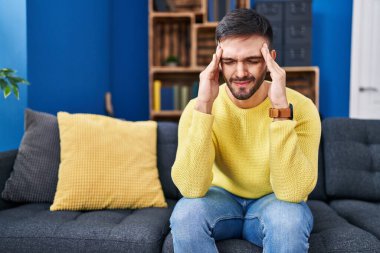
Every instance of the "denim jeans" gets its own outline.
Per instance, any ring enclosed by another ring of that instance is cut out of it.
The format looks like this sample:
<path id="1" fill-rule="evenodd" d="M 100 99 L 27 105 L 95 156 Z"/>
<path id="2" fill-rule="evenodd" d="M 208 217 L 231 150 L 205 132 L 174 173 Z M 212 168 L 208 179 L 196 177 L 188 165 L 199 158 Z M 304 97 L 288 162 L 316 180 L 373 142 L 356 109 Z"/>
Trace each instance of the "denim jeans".
<path id="1" fill-rule="evenodd" d="M 307 252 L 309 247 L 308 241 L 313 225 L 313 217 L 309 208 L 305 202 L 297 203 L 292 203 L 279 200 L 275 197 L 274 193 L 266 195 L 257 199 L 248 199 L 239 197 L 219 187 L 212 186 L 204 197 L 200 198 L 183 198 L 179 200 L 175 207 L 170 220 L 170 225 L 173 238 L 174 253 L 205 253 L 218 252 L 215 241 L 236 238 L 246 240 L 262 248 L 264 253 L 280 253 L 284 252 L 295 253 Z"/>

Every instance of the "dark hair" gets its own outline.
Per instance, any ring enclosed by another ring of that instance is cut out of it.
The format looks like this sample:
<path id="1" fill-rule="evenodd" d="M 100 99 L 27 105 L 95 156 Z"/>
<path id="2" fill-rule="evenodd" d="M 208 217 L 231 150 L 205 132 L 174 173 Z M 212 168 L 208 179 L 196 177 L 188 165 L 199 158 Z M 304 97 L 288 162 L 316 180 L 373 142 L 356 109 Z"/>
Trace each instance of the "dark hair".
<path id="1" fill-rule="evenodd" d="M 271 47 L 273 39 L 273 33 L 271 25 L 267 18 L 259 14 L 255 11 L 251 9 L 235 9 L 225 15 L 222 19 L 217 26 L 216 31 L 216 41 L 218 42 L 222 39 L 230 37 L 247 37 L 253 35 L 259 35 L 267 38 Z"/>

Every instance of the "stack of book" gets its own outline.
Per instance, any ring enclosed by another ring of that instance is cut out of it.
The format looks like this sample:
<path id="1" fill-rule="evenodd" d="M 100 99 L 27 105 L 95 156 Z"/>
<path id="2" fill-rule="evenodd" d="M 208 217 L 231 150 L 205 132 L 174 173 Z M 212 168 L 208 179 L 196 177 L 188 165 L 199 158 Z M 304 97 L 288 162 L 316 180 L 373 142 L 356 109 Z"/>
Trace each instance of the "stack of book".
<path id="1" fill-rule="evenodd" d="M 211 62 L 213 53 L 214 53 L 216 49 L 215 36 L 215 28 L 198 28 L 197 41 L 197 65 L 200 66 L 206 66 Z"/>
<path id="2" fill-rule="evenodd" d="M 208 21 L 210 22 L 214 22 L 221 21 L 221 20 L 228 12 L 237 8 L 241 8 L 244 7 L 244 1 L 234 0 L 208 0 Z"/>
<path id="3" fill-rule="evenodd" d="M 163 85 L 163 82 L 160 80 L 155 80 L 153 84 L 153 108 L 155 111 L 170 110 L 183 110 L 191 99 L 197 97 L 198 93 L 199 83 L 196 81 L 189 85 L 171 84 L 173 85 Z"/>
<path id="4" fill-rule="evenodd" d="M 189 21 L 185 20 L 178 22 L 171 22 L 167 20 L 160 20 L 155 23 L 154 28 L 154 38 L 153 42 L 154 48 L 154 52 L 153 61 L 155 66 L 162 66 L 167 65 L 169 59 L 176 59 L 176 64 L 179 66 L 190 66 L 190 60 L 189 53 L 190 43 L 189 39 L 190 37 L 190 32 Z"/>

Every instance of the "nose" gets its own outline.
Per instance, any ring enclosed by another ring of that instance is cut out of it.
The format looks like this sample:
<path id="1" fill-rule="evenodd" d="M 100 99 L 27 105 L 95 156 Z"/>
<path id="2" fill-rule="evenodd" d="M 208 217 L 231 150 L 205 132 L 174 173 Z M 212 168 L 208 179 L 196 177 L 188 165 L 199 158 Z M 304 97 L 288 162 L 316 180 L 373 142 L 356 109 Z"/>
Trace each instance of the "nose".
<path id="1" fill-rule="evenodd" d="M 236 67 L 236 77 L 240 78 L 246 76 L 246 67 L 244 63 L 245 62 L 238 61 Z"/>

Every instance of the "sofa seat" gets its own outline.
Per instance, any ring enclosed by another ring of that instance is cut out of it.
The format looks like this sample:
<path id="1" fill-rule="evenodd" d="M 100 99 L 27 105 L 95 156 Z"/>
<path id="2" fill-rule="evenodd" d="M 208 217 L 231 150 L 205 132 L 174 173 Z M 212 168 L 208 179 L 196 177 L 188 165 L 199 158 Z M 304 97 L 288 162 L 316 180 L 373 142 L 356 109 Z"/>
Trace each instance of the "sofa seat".
<path id="1" fill-rule="evenodd" d="M 380 242 L 374 235 L 362 229 L 351 224 L 341 217 L 328 205 L 325 202 L 317 200 L 309 200 L 307 203 L 313 213 L 314 221 L 314 225 L 312 233 L 309 240 L 310 245 L 309 252 L 311 253 L 332 252 L 346 252 L 374 252 L 372 253 L 380 252 Z M 263 249 L 244 240 L 231 239 L 230 240 L 218 241 L 217 245 L 219 252 L 224 253 L 240 252 L 249 253 L 261 253 Z M 165 241 L 163 248 L 163 253 L 174 253 L 173 247 L 172 236 L 170 232 Z"/>
<path id="2" fill-rule="evenodd" d="M 316 252 L 314 253 L 323 252 L 380 252 L 380 241 L 370 233 L 362 229 L 351 224 L 341 217 L 328 205 L 325 202 L 317 200 L 309 200 L 307 203 L 313 213 L 314 223 L 313 231 L 309 240 L 310 246 L 309 252 Z"/>
<path id="3" fill-rule="evenodd" d="M 27 204 L 17 207 L 0 211 L 0 252 L 93 252 L 160 252 L 166 235 L 169 231 L 169 219 L 173 209 L 175 202 L 168 200 L 169 208 L 148 208 L 136 210 L 107 210 L 82 212 L 74 211 L 58 211 L 52 212 L 49 210 L 50 204 Z"/>
<path id="4" fill-rule="evenodd" d="M 380 203 L 363 201 L 361 200 L 333 200 L 330 204 L 333 209 L 341 216 L 345 218 L 346 220 L 354 225 L 372 233 L 374 235 L 380 240 L 380 229 L 379 225 L 380 219 Z"/>

